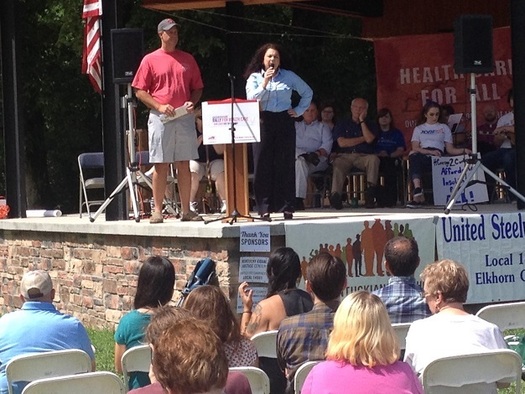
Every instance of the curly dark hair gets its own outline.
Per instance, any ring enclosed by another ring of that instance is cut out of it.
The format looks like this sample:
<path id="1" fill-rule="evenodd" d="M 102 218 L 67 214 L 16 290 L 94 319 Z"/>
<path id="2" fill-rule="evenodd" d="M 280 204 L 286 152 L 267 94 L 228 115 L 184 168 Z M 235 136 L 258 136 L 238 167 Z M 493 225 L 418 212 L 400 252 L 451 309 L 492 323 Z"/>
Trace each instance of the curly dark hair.
<path id="1" fill-rule="evenodd" d="M 265 54 L 268 49 L 272 49 L 276 50 L 279 54 L 280 58 L 280 63 L 279 67 L 284 68 L 289 68 L 289 62 L 287 58 L 281 45 L 276 43 L 266 43 L 257 49 L 250 61 L 244 72 L 243 76 L 246 80 L 252 73 L 257 72 L 264 68 L 263 62 Z"/>

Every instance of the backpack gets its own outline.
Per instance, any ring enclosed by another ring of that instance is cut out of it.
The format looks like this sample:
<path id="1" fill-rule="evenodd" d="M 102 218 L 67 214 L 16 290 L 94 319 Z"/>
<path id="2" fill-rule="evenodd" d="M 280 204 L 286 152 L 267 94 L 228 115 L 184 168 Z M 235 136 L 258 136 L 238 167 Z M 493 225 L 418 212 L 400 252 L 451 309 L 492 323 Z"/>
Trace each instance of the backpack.
<path id="1" fill-rule="evenodd" d="M 210 284 L 217 279 L 216 268 L 216 263 L 212 260 L 208 258 L 199 261 L 196 265 L 186 284 L 178 301 L 176 306 L 182 306 L 185 299 L 192 290 L 200 286 L 206 285 Z"/>

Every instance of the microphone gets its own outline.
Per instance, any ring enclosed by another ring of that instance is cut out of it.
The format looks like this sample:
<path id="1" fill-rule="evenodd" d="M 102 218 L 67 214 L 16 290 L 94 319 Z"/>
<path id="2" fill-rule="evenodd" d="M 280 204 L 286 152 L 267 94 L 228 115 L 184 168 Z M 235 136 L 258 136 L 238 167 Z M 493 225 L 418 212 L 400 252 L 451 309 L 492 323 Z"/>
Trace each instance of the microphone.
<path id="1" fill-rule="evenodd" d="M 269 64 L 269 68 L 273 68 L 274 70 L 275 66 L 273 62 L 272 60 Z M 272 75 L 271 81 L 273 82 L 273 77 Z"/>

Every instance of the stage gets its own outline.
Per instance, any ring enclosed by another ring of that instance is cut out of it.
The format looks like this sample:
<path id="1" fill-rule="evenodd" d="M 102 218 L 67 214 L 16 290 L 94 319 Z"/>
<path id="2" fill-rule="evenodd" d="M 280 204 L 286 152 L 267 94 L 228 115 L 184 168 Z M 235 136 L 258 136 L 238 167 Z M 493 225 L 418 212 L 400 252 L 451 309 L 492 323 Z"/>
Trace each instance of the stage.
<path id="1" fill-rule="evenodd" d="M 520 251 L 524 235 L 517 230 L 502 238 L 489 240 L 490 230 L 473 233 L 474 227 L 497 222 L 495 218 L 501 218 L 503 229 L 510 220 L 521 224 L 521 214 L 515 204 L 477 204 L 477 212 L 456 204 L 449 215 L 445 215 L 443 206 L 412 209 L 402 207 L 383 209 L 346 208 L 339 211 L 328 208 L 295 212 L 293 220 L 285 221 L 282 214 L 271 214 L 272 222 L 259 221 L 249 222 L 240 220 L 232 225 L 218 221 L 207 224 L 203 222 L 185 222 L 169 217 L 161 224 L 150 224 L 148 220 L 106 221 L 103 214 L 92 224 L 85 213 L 81 219 L 78 214 L 54 217 L 0 220 L 1 309 L 5 312 L 20 306 L 18 283 L 24 272 L 30 269 L 50 269 L 57 292 L 55 302 L 61 310 L 76 315 L 89 326 L 112 328 L 131 307 L 140 263 L 151 255 L 162 254 L 174 263 L 177 275 L 176 289 L 182 289 L 196 262 L 205 257 L 215 259 L 221 288 L 229 295 L 233 306 L 237 305 L 237 288 L 247 261 L 268 258 L 268 252 L 241 250 L 240 239 L 247 234 L 259 232 L 269 234 L 269 249 L 285 246 L 293 247 L 301 257 L 303 269 L 320 249 L 340 256 L 348 267 L 348 292 L 360 289 L 372 290 L 385 284 L 389 277 L 381 275 L 382 249 L 387 238 L 401 234 L 416 238 L 420 247 L 421 267 L 437 258 L 447 257 L 472 266 L 476 260 L 486 269 L 472 268 L 471 283 L 480 286 L 472 294 L 474 303 L 525 298 L 524 291 L 507 285 L 512 282 L 521 283 L 519 267 L 522 263 Z M 263 296 L 265 285 L 263 278 L 252 284 L 259 296 Z M 350 251 L 356 243 L 356 234 L 360 238 L 362 259 Z M 508 256 L 515 271 L 510 271 L 501 259 Z M 362 276 L 357 276 L 357 264 L 362 264 Z M 449 229 L 460 238 L 450 239 Z M 493 285 L 505 282 L 506 290 Z M 218 218 L 217 215 L 202 215 L 206 219 Z M 176 290 L 174 300 L 180 295 Z"/>

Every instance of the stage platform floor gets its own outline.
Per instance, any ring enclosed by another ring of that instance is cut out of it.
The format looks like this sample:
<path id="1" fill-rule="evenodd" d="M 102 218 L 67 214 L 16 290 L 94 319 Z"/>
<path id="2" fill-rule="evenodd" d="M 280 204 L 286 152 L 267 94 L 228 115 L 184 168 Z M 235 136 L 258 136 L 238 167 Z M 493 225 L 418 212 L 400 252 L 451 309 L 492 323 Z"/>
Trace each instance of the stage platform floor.
<path id="1" fill-rule="evenodd" d="M 201 237 L 208 238 L 239 237 L 239 228 L 252 225 L 268 225 L 272 235 L 284 235 L 286 224 L 297 225 L 301 223 L 314 222 L 321 225 L 333 221 L 339 222 L 359 217 L 364 219 L 385 218 L 427 218 L 444 216 L 444 206 L 426 206 L 421 208 L 414 209 L 403 207 L 367 209 L 363 208 L 345 208 L 341 210 L 335 210 L 331 208 L 310 209 L 303 211 L 295 212 L 293 221 L 285 221 L 282 214 L 271 214 L 271 222 L 257 220 L 250 222 L 241 218 L 231 225 L 222 221 L 217 221 L 206 224 L 202 222 L 183 222 L 173 217 L 169 217 L 161 224 L 150 224 L 148 218 L 144 218 L 137 222 L 133 219 L 114 221 L 106 221 L 104 214 L 100 215 L 94 222 L 90 222 L 89 218 L 85 213 L 81 219 L 78 214 L 70 214 L 57 217 L 27 218 L 0 220 L 0 230 L 8 230 L 97 234 L 172 237 Z M 518 211 L 516 203 L 506 203 L 482 204 L 466 206 L 454 205 L 449 215 L 474 215 L 482 213 L 505 213 Z M 200 215 L 207 220 L 222 217 L 218 214 Z M 254 218 L 258 215 L 253 211 L 251 214 Z"/>

